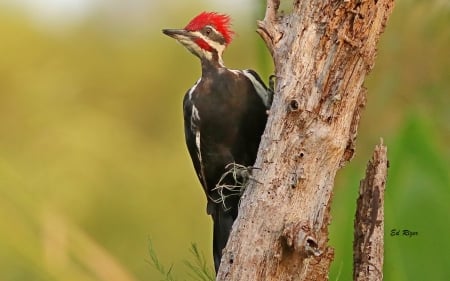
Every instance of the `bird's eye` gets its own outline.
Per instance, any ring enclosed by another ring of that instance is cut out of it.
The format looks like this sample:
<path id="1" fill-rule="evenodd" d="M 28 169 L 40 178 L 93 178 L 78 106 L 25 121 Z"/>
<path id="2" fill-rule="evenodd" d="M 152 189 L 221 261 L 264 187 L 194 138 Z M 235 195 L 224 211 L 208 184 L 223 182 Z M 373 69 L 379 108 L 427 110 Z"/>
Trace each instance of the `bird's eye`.
<path id="1" fill-rule="evenodd" d="M 205 34 L 208 36 L 211 34 L 212 30 L 210 27 L 206 27 L 205 30 Z"/>

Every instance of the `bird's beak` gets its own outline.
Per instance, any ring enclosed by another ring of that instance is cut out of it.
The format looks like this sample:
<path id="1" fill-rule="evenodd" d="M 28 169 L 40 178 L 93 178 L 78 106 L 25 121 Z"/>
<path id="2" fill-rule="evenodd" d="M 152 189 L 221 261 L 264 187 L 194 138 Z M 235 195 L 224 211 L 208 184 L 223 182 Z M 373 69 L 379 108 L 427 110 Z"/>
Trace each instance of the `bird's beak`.
<path id="1" fill-rule="evenodd" d="M 190 32 L 184 29 L 163 29 L 162 32 L 166 35 L 178 40 L 182 38 L 190 37 Z"/>
<path id="2" fill-rule="evenodd" d="M 191 31 L 190 31 L 183 29 L 163 29 L 162 32 L 166 35 L 171 37 L 177 40 L 178 44 L 179 43 L 189 50 L 189 51 L 197 56 L 200 56 L 199 52 L 199 48 L 195 42 L 196 35 Z"/>

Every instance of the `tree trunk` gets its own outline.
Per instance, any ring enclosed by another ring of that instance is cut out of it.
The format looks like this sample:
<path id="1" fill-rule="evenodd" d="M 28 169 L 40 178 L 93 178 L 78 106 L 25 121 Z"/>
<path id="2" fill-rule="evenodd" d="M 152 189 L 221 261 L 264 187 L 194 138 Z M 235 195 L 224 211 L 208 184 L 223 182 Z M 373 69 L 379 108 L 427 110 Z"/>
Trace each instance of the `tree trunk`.
<path id="1" fill-rule="evenodd" d="M 327 280 L 330 264 L 333 258 L 333 249 L 327 245 L 332 190 L 336 171 L 352 158 L 360 113 L 365 103 L 365 90 L 362 86 L 366 74 L 373 68 L 377 43 L 393 6 L 393 0 L 356 1 L 352 0 L 326 1 L 293 1 L 293 11 L 284 15 L 278 14 L 279 0 L 268 0 L 264 20 L 259 23 L 258 31 L 267 44 L 275 63 L 275 73 L 277 80 L 274 99 L 255 165 L 258 169 L 254 170 L 253 177 L 243 195 L 238 217 L 234 225 L 227 246 L 224 251 L 217 280 L 267 281 L 272 280 Z"/>

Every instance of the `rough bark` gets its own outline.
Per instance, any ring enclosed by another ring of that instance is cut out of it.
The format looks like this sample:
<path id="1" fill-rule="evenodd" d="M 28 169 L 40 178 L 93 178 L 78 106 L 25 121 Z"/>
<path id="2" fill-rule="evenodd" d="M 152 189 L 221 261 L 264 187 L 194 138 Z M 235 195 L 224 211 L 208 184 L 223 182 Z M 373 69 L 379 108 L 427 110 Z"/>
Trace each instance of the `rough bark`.
<path id="1" fill-rule="evenodd" d="M 383 279 L 384 236 L 384 197 L 388 166 L 387 153 L 387 148 L 382 143 L 375 148 L 371 161 L 368 164 L 365 177 L 360 184 L 359 195 L 355 219 L 355 227 L 353 251 L 354 253 L 354 260 L 353 281 L 378 281 Z"/>
<path id="2" fill-rule="evenodd" d="M 282 15 L 278 12 L 280 1 L 268 0 L 264 20 L 258 23 L 258 31 L 265 41 L 274 59 L 277 80 L 274 99 L 266 129 L 261 142 L 253 178 L 243 195 L 239 213 L 223 255 L 217 280 L 327 280 L 330 264 L 333 258 L 333 249 L 327 245 L 332 191 L 336 171 L 352 158 L 360 113 L 365 103 L 365 90 L 362 85 L 366 74 L 373 68 L 377 43 L 393 6 L 393 0 L 352 1 L 348 0 L 332 1 L 317 0 L 313 1 L 294 1 L 292 12 Z"/>

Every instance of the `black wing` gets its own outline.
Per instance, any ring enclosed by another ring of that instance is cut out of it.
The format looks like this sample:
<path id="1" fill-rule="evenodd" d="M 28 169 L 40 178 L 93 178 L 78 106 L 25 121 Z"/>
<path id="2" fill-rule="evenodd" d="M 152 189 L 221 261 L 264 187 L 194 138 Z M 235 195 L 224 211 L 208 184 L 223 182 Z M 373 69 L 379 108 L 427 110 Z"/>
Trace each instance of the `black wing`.
<path id="1" fill-rule="evenodd" d="M 186 144 L 194 166 L 197 175 L 206 193 L 207 189 L 208 190 L 201 160 L 200 141 L 200 134 L 198 112 L 190 98 L 189 93 L 193 90 L 189 90 L 184 97 L 183 102 L 184 128 Z"/>
<path id="2" fill-rule="evenodd" d="M 273 100 L 273 89 L 267 87 L 258 74 L 258 73 L 253 70 L 249 69 L 247 69 L 242 71 L 242 72 L 252 83 L 258 95 L 262 100 L 264 105 L 268 109 L 270 108 Z"/>

